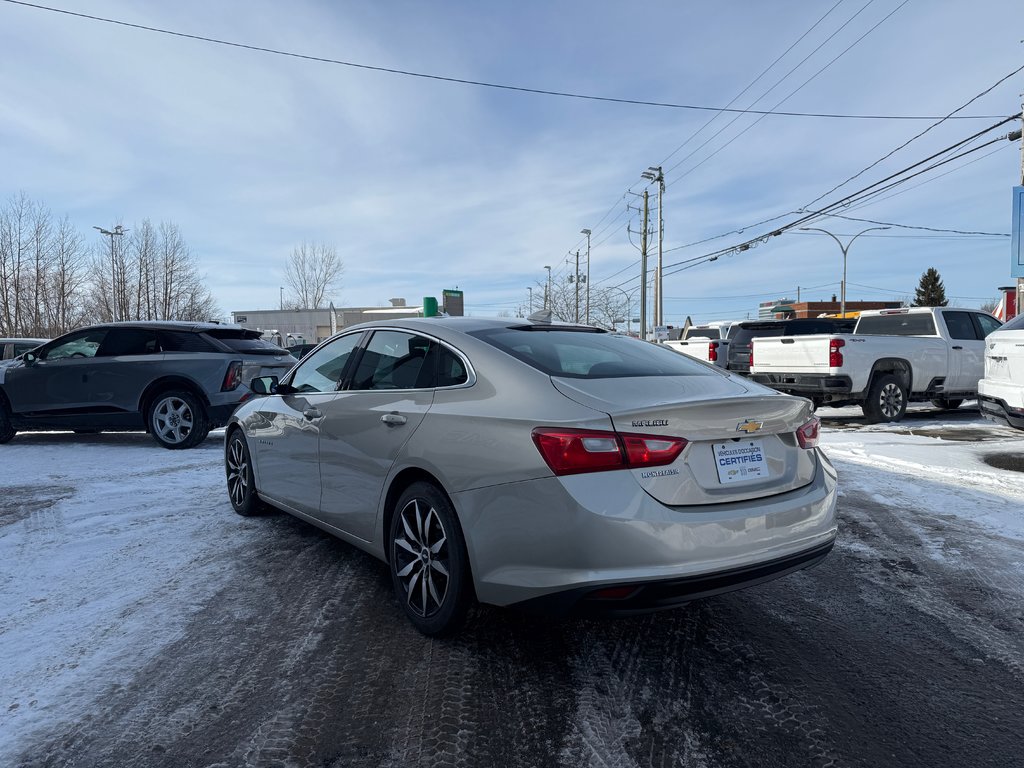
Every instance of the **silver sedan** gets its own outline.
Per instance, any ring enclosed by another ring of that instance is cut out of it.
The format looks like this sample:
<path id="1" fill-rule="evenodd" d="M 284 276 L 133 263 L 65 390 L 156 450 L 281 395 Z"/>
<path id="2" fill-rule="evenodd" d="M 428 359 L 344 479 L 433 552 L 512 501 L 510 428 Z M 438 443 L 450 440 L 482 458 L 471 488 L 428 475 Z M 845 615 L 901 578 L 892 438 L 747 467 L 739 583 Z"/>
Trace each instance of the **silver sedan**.
<path id="1" fill-rule="evenodd" d="M 836 472 L 817 446 L 819 426 L 808 400 L 783 395 L 656 345 L 592 328 L 521 320 L 432 318 L 374 322 L 354 327 L 321 344 L 283 378 L 254 379 L 255 397 L 234 412 L 226 432 L 227 489 L 234 510 L 248 516 L 268 505 L 293 514 L 375 555 L 388 564 L 399 604 L 419 631 L 436 636 L 458 629 L 471 601 L 552 610 L 623 614 L 660 609 L 771 579 L 820 562 L 832 548 L 836 535 Z"/>

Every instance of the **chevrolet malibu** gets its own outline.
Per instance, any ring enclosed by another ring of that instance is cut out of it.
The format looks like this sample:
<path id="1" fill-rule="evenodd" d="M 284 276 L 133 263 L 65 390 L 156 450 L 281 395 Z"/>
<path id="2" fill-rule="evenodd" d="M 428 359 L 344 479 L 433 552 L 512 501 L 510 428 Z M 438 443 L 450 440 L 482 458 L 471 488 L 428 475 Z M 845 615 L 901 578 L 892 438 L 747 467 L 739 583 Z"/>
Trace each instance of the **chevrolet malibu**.
<path id="1" fill-rule="evenodd" d="M 836 472 L 818 446 L 819 423 L 806 399 L 783 395 L 653 344 L 593 328 L 525 320 L 494 320 L 459 317 L 382 321 L 356 326 L 323 343 L 282 378 L 254 379 L 251 389 L 265 395 L 246 402 L 232 415 L 226 431 L 225 456 L 228 495 L 236 513 L 252 516 L 266 504 L 295 515 L 387 562 L 398 602 L 416 629 L 433 636 L 457 630 L 471 602 L 568 612 L 624 614 L 661 609 L 762 582 L 819 563 L 836 539 Z"/>

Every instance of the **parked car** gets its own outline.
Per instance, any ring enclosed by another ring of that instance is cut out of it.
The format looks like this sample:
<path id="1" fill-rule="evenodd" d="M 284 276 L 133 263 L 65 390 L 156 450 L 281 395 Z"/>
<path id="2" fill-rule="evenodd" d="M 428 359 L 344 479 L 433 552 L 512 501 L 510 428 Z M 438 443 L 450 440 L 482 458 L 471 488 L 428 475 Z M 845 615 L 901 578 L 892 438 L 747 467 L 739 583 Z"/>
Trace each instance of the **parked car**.
<path id="1" fill-rule="evenodd" d="M 821 561 L 836 537 L 836 474 L 817 446 L 819 425 L 806 399 L 789 397 L 728 375 L 657 345 L 593 328 L 534 321 L 444 317 L 371 322 L 349 329 L 320 346 L 280 380 L 267 376 L 252 383 L 253 390 L 270 394 L 247 401 L 231 416 L 225 437 L 227 494 L 236 513 L 252 516 L 265 503 L 312 523 L 387 562 L 401 609 L 421 632 L 438 635 L 457 629 L 470 601 L 541 608 L 624 613 L 659 609 L 771 579 Z"/>
<path id="2" fill-rule="evenodd" d="M 754 380 L 790 394 L 803 394 L 819 405 L 838 406 L 858 403 L 869 422 L 901 420 L 909 401 L 930 401 L 938 407 L 950 409 L 959 407 L 965 399 L 976 397 L 983 370 L 985 338 L 1001 325 L 998 319 L 982 311 L 951 308 L 916 307 L 862 312 L 851 336 L 819 335 L 794 338 L 757 338 L 754 343 L 751 372 Z"/>
<path id="3" fill-rule="evenodd" d="M 27 351 L 34 349 L 39 346 L 48 341 L 48 339 L 34 338 L 0 338 L 0 360 L 10 360 L 15 358 Z"/>
<path id="4" fill-rule="evenodd" d="M 84 431 L 121 430 L 146 430 L 165 448 L 192 448 L 204 439 L 211 428 L 222 426 L 236 406 L 252 394 L 244 383 L 260 375 L 285 373 L 296 362 L 286 351 L 259 339 L 259 333 L 235 326 L 206 323 L 162 322 L 129 322 L 90 326 L 50 341 L 0 369 L 0 443 L 8 443 L 18 431 L 48 429 Z"/>
<path id="5" fill-rule="evenodd" d="M 978 383 L 978 395 L 980 410 L 987 419 L 1008 424 L 1019 429 L 1024 429 L 1024 313 L 1012 319 L 986 337 L 984 367 L 984 376 Z"/>
<path id="6" fill-rule="evenodd" d="M 730 329 L 728 341 L 727 369 L 745 376 L 750 374 L 750 359 L 753 339 L 760 337 L 793 336 L 825 333 L 838 334 L 851 332 L 855 325 L 855 320 L 835 318 L 791 318 L 793 319 L 745 321 L 733 325 Z"/>

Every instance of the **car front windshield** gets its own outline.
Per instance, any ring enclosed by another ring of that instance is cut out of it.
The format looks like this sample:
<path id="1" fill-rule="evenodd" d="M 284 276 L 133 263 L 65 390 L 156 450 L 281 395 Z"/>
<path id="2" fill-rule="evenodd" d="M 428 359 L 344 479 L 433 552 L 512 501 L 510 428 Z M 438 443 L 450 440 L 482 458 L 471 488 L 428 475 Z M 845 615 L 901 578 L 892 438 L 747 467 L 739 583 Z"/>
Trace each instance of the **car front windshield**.
<path id="1" fill-rule="evenodd" d="M 510 327 L 475 332 L 471 334 L 550 376 L 587 379 L 625 377 L 713 375 L 708 367 L 688 357 L 663 346 L 612 333 L 527 326 L 523 327 Z"/>

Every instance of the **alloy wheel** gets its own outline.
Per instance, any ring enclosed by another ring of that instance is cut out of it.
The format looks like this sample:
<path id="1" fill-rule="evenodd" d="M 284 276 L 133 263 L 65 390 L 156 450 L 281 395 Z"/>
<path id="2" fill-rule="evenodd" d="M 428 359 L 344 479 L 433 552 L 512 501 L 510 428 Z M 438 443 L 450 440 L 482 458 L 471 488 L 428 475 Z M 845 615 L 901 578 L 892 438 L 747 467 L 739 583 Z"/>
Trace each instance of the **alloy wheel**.
<path id="1" fill-rule="evenodd" d="M 400 512 L 400 525 L 393 541 L 393 561 L 396 574 L 403 588 L 407 605 L 416 615 L 426 618 L 434 615 L 443 607 L 450 583 L 450 567 L 446 533 L 438 512 L 423 499 L 413 498 Z"/>
<path id="2" fill-rule="evenodd" d="M 229 495 L 236 508 L 241 507 L 246 500 L 249 493 L 249 471 L 248 460 L 245 448 L 240 438 L 233 438 L 230 444 L 227 457 L 227 482 Z"/>
<path id="3" fill-rule="evenodd" d="M 187 439 L 193 429 L 193 415 L 191 407 L 183 399 L 171 396 L 164 399 L 159 402 L 153 412 L 153 429 L 162 440 L 170 444 L 180 443 Z"/>

